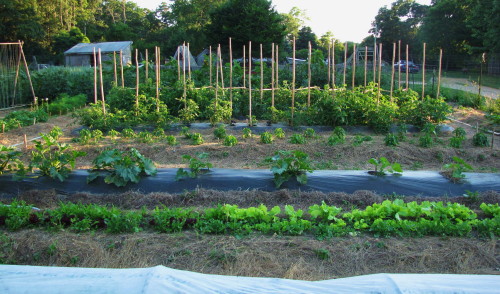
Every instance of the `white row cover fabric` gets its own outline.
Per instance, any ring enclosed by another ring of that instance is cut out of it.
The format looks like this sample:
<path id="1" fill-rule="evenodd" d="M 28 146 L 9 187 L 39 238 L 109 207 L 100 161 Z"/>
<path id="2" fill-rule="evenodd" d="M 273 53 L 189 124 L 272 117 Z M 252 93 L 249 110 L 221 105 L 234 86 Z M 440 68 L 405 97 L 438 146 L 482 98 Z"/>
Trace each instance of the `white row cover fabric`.
<path id="1" fill-rule="evenodd" d="M 72 268 L 5 265 L 0 265 L 0 293 L 14 294 L 19 293 L 94 293 L 125 293 L 129 294 L 142 293 L 279 293 L 285 294 L 294 293 L 499 293 L 500 276 L 488 275 L 411 274 L 377 274 L 354 277 L 313 282 L 272 278 L 261 278 L 212 275 L 179 270 L 158 266 L 150 268 L 133 269 Z"/>

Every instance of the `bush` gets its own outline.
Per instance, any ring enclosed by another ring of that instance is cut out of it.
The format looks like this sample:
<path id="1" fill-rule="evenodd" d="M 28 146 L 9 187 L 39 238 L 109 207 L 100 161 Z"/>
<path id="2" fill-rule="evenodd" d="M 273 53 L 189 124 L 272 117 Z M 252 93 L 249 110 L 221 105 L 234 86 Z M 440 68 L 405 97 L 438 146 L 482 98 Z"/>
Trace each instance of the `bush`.
<path id="1" fill-rule="evenodd" d="M 214 129 L 214 134 L 215 138 L 219 139 L 223 139 L 227 136 L 225 126 L 223 125 L 221 125 Z"/>
<path id="2" fill-rule="evenodd" d="M 204 140 L 201 134 L 199 133 L 193 133 L 193 135 L 192 133 L 190 137 L 192 141 L 193 146 L 194 145 L 200 145 L 204 143 Z"/>
<path id="3" fill-rule="evenodd" d="M 252 132 L 251 129 L 247 128 L 245 128 L 244 127 L 243 132 L 242 138 L 247 139 L 245 138 L 250 138 L 252 136 Z"/>
<path id="4" fill-rule="evenodd" d="M 473 136 L 473 145 L 479 147 L 488 147 L 489 145 L 489 143 L 487 135 L 481 132 L 477 133 Z"/>
<path id="5" fill-rule="evenodd" d="M 294 134 L 290 137 L 290 141 L 289 142 L 293 144 L 305 144 L 306 142 L 306 138 L 301 134 Z"/>
<path id="6" fill-rule="evenodd" d="M 279 139 L 281 139 L 285 138 L 285 134 L 282 128 L 278 128 L 274 130 L 274 136 Z"/>
<path id="7" fill-rule="evenodd" d="M 260 139 L 261 143 L 266 144 L 271 144 L 273 141 L 273 137 L 271 133 L 267 132 L 263 132 L 260 137 Z"/>
<path id="8" fill-rule="evenodd" d="M 385 146 L 397 146 L 399 145 L 399 141 L 397 136 L 395 134 L 389 133 L 385 136 L 384 142 L 385 141 Z"/>
<path id="9" fill-rule="evenodd" d="M 49 114 L 65 114 L 79 108 L 81 108 L 85 105 L 87 101 L 87 97 L 83 94 L 78 95 L 74 96 L 70 96 L 67 94 L 62 94 L 54 101 L 47 106 Z"/>
<path id="10" fill-rule="evenodd" d="M 223 145 L 226 146 L 230 146 L 228 147 L 234 146 L 238 144 L 238 142 L 235 136 L 231 135 L 229 135 L 224 138 L 224 140 Z"/>

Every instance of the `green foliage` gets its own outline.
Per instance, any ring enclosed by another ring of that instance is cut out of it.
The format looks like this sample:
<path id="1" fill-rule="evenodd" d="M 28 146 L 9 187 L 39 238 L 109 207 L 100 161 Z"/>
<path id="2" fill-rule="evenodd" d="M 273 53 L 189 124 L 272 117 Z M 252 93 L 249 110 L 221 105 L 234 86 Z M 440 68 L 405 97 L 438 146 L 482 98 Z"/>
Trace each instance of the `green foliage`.
<path id="1" fill-rule="evenodd" d="M 276 128 L 274 131 L 274 136 L 279 139 L 284 139 L 285 137 L 285 133 L 282 128 Z"/>
<path id="2" fill-rule="evenodd" d="M 162 128 L 158 127 L 154 129 L 152 133 L 152 136 L 158 139 L 162 139 L 165 138 L 165 130 Z"/>
<path id="3" fill-rule="evenodd" d="M 456 137 L 465 139 L 466 137 L 466 131 L 461 127 L 456 128 L 453 132 L 453 135 Z"/>
<path id="4" fill-rule="evenodd" d="M 273 135 L 269 132 L 262 132 L 260 138 L 260 142 L 264 144 L 271 144 L 273 141 L 274 140 Z"/>
<path id="5" fill-rule="evenodd" d="M 68 144 L 56 142 L 61 132 L 60 130 L 54 129 L 48 134 L 41 134 L 41 141 L 35 140 L 35 149 L 32 153 L 30 165 L 30 171 L 34 168 L 39 169 L 41 175 L 50 177 L 54 179 L 57 179 L 62 182 L 68 177 L 75 165 L 76 158 L 87 155 L 85 152 L 77 151 L 71 151 L 71 146 Z"/>
<path id="6" fill-rule="evenodd" d="M 123 138 L 132 138 L 136 137 L 136 135 L 135 131 L 129 128 L 127 128 L 122 130 L 121 134 Z"/>
<path id="7" fill-rule="evenodd" d="M 179 168 L 176 174 L 176 180 L 180 180 L 187 177 L 196 178 L 201 172 L 205 172 L 212 168 L 212 164 L 205 160 L 209 154 L 204 152 L 202 153 L 197 153 L 195 157 L 188 155 L 183 155 L 182 157 L 183 161 L 189 164 L 189 171 L 184 170 L 183 168 Z"/>
<path id="8" fill-rule="evenodd" d="M 289 180 L 292 177 L 296 177 L 297 181 L 301 184 L 307 184 L 307 176 L 306 172 L 312 172 L 313 170 L 307 154 L 303 152 L 298 150 L 292 151 L 288 151 L 278 150 L 273 157 L 266 158 L 265 162 L 271 165 L 271 171 L 274 176 L 274 181 L 277 188 L 280 188 L 282 184 Z"/>
<path id="9" fill-rule="evenodd" d="M 290 136 L 289 142 L 293 144 L 306 144 L 306 138 L 301 134 L 294 134 Z"/>
<path id="10" fill-rule="evenodd" d="M 238 144 L 238 142 L 236 137 L 232 135 L 229 135 L 224 138 L 223 146 L 230 146 L 228 147 L 234 146 Z"/>
<path id="11" fill-rule="evenodd" d="M 25 110 L 14 111 L 7 114 L 3 119 L 6 125 L 6 131 L 11 129 L 16 128 L 20 125 L 21 127 L 33 125 L 34 123 L 47 122 L 48 118 L 48 114 L 42 109 L 40 109 L 31 111 Z"/>
<path id="12" fill-rule="evenodd" d="M 177 145 L 177 141 L 176 137 L 172 135 L 170 135 L 166 136 L 166 138 L 167 144 L 172 146 Z"/>
<path id="13" fill-rule="evenodd" d="M 85 105 L 87 101 L 87 97 L 83 94 L 72 96 L 67 95 L 69 94 L 61 94 L 56 100 L 47 105 L 47 112 L 50 114 L 65 114 L 74 110 L 81 108 Z"/>
<path id="14" fill-rule="evenodd" d="M 194 100 L 190 99 L 186 99 L 186 102 L 185 107 L 179 110 L 179 117 L 185 124 L 189 124 L 195 121 L 195 120 L 199 115 L 199 107 L 197 103 Z M 184 99 L 180 99 L 180 101 L 184 101 Z"/>
<path id="15" fill-rule="evenodd" d="M 103 174 L 106 175 L 104 179 L 105 183 L 109 184 L 113 184 L 118 187 L 122 187 L 128 184 L 129 182 L 138 183 L 142 175 L 152 176 L 156 175 L 157 170 L 152 160 L 143 156 L 139 151 L 132 147 L 129 151 L 121 151 L 117 149 L 105 150 L 93 160 L 93 167 L 88 176 L 87 182 L 91 182 Z"/>
<path id="16" fill-rule="evenodd" d="M 304 137 L 307 138 L 316 138 L 317 136 L 317 135 L 314 129 L 310 128 L 307 128 L 304 132 Z"/>
<path id="17" fill-rule="evenodd" d="M 227 101 L 219 100 L 217 104 L 216 105 L 212 103 L 208 106 L 208 115 L 210 123 L 213 126 L 219 123 L 230 120 L 232 113 L 231 106 L 229 102 L 230 101 Z"/>
<path id="18" fill-rule="evenodd" d="M 434 142 L 434 140 L 432 136 L 428 134 L 424 134 L 423 136 L 419 137 L 419 145 L 420 147 L 429 148 L 433 146 Z"/>
<path id="19" fill-rule="evenodd" d="M 139 142 L 148 144 L 151 143 L 155 142 L 155 139 L 152 134 L 148 131 L 142 131 L 138 133 L 137 136 Z"/>
<path id="20" fill-rule="evenodd" d="M 102 139 L 103 135 L 102 131 L 101 131 L 97 129 L 96 130 L 82 129 L 79 133 L 79 137 L 74 139 L 73 140 L 73 141 L 85 145 L 90 143 L 94 143 L 94 144 L 98 142 Z"/>
<path id="21" fill-rule="evenodd" d="M 488 147 L 489 145 L 489 143 L 487 135 L 481 132 L 479 132 L 475 134 L 472 139 L 473 143 L 474 146 L 481 147 Z"/>
<path id="22" fill-rule="evenodd" d="M 403 172 L 403 171 L 400 164 L 398 163 L 391 163 L 384 157 L 380 157 L 379 159 L 373 158 L 372 158 L 367 162 L 374 165 L 374 169 L 373 173 L 378 176 L 383 176 L 386 174 L 384 170 L 387 168 L 387 172 L 391 173 L 395 173 L 398 174 Z"/>
<path id="23" fill-rule="evenodd" d="M 199 133 L 192 133 L 190 136 L 193 145 L 200 145 L 204 143 L 204 141 L 202 135 Z"/>
<path id="24" fill-rule="evenodd" d="M 116 140 L 120 134 L 119 132 L 113 129 L 112 129 L 110 130 L 109 130 L 107 134 L 111 139 L 112 140 Z"/>
<path id="25" fill-rule="evenodd" d="M 216 139 L 223 139 L 227 136 L 226 129 L 224 125 L 221 125 L 214 129 L 214 135 Z"/>
<path id="26" fill-rule="evenodd" d="M 461 158 L 455 156 L 452 158 L 454 162 L 447 164 L 444 165 L 443 168 L 451 172 L 450 179 L 454 182 L 458 182 L 462 180 L 466 176 L 462 173 L 464 172 L 473 170 L 472 166 L 468 164 Z"/>
<path id="27" fill-rule="evenodd" d="M 386 146 L 394 146 L 394 147 L 399 145 L 399 141 L 397 135 L 396 135 L 392 133 L 387 133 L 384 139 L 384 141 Z"/>
<path id="28" fill-rule="evenodd" d="M 251 129 L 247 128 L 244 128 L 243 131 L 242 138 L 247 139 L 245 138 L 250 138 L 252 137 L 252 133 Z"/>
<path id="29" fill-rule="evenodd" d="M 346 133 L 344 129 L 340 127 L 336 126 L 331 136 L 328 137 L 327 144 L 331 146 L 338 145 L 336 144 L 341 144 L 345 143 L 346 135 Z"/>
<path id="30" fill-rule="evenodd" d="M 23 167 L 23 163 L 21 162 L 19 158 L 22 153 L 20 151 L 16 151 L 15 148 L 5 146 L 0 144 L 0 175 L 1 175 L 5 172 L 11 172 L 16 170 L 21 167 Z"/>
<path id="31" fill-rule="evenodd" d="M 367 135 L 367 136 L 356 135 L 354 138 L 353 145 L 354 146 L 359 146 L 364 142 L 368 142 L 373 140 L 373 138 L 372 137 Z"/>
<path id="32" fill-rule="evenodd" d="M 462 144 L 465 139 L 463 137 L 459 137 L 455 136 L 453 137 L 451 137 L 450 140 L 449 145 L 454 148 L 461 148 L 462 146 Z"/>

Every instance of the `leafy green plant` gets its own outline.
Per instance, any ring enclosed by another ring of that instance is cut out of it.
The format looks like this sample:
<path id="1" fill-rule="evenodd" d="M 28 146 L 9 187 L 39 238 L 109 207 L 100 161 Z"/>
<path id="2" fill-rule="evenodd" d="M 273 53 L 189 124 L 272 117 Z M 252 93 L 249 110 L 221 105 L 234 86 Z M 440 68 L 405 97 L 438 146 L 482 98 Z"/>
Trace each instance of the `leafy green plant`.
<path id="1" fill-rule="evenodd" d="M 345 143 L 346 135 L 346 133 L 344 129 L 340 127 L 336 126 L 331 136 L 328 137 L 327 142 L 328 145 L 333 146 L 339 144 Z"/>
<path id="2" fill-rule="evenodd" d="M 41 134 L 42 141 L 35 140 L 35 149 L 32 154 L 29 170 L 35 168 L 39 169 L 41 175 L 48 176 L 54 179 L 57 179 L 62 182 L 68 177 L 70 173 L 75 167 L 76 158 L 81 157 L 86 155 L 86 152 L 78 151 L 71 151 L 71 145 L 57 142 L 57 129 L 54 133 L 55 137 L 49 134 Z"/>
<path id="3" fill-rule="evenodd" d="M 284 139 L 285 137 L 285 133 L 282 128 L 276 128 L 274 131 L 274 136 L 279 139 Z"/>
<path id="4" fill-rule="evenodd" d="M 466 131 L 461 127 L 457 127 L 459 128 L 456 128 L 453 132 L 454 137 L 462 138 L 465 139 L 466 137 Z"/>
<path id="5" fill-rule="evenodd" d="M 216 139 L 223 139 L 227 136 L 226 129 L 224 125 L 219 125 L 218 127 L 214 129 L 214 135 Z"/>
<path id="6" fill-rule="evenodd" d="M 463 143 L 464 139 L 463 137 L 459 137 L 455 136 L 450 138 L 449 145 L 454 148 L 461 148 Z"/>
<path id="7" fill-rule="evenodd" d="M 189 139 L 191 138 L 191 135 L 190 128 L 186 126 L 185 126 L 181 128 L 180 135 L 184 136 L 184 138 Z"/>
<path id="8" fill-rule="evenodd" d="M 200 145 L 204 143 L 204 140 L 201 134 L 199 133 L 192 133 L 190 137 L 192 141 L 192 144 L 195 145 Z"/>
<path id="9" fill-rule="evenodd" d="M 112 129 L 110 130 L 109 130 L 107 134 L 111 139 L 112 140 L 116 140 L 120 134 L 119 132 L 113 129 Z"/>
<path id="10" fill-rule="evenodd" d="M 166 136 L 165 138 L 167 142 L 167 144 L 172 146 L 177 144 L 177 140 L 175 136 L 171 135 Z"/>
<path id="11" fill-rule="evenodd" d="M 453 157 L 453 162 L 448 164 L 446 164 L 442 167 L 450 173 L 444 174 L 447 175 L 454 182 L 458 182 L 462 180 L 466 176 L 462 173 L 464 172 L 473 170 L 472 166 L 466 163 L 463 159 L 456 156 Z"/>
<path id="12" fill-rule="evenodd" d="M 384 141 L 386 146 L 394 146 L 394 147 L 399 145 L 399 141 L 397 136 L 396 135 L 392 133 L 387 133 L 384 139 Z"/>
<path id="13" fill-rule="evenodd" d="M 186 101 L 185 107 L 179 110 L 179 117 L 184 123 L 189 125 L 190 124 L 195 121 L 195 120 L 199 115 L 199 107 L 197 103 L 194 100 L 190 99 L 186 99 L 185 103 Z M 179 99 L 180 101 L 184 101 L 184 99 Z"/>
<path id="14" fill-rule="evenodd" d="M 160 139 L 166 138 L 165 137 L 165 130 L 162 128 L 158 127 L 154 129 L 152 133 L 153 137 Z"/>
<path id="15" fill-rule="evenodd" d="M 487 135 L 482 132 L 477 132 L 473 137 L 473 145 L 479 147 L 488 147 L 489 145 L 489 143 Z"/>
<path id="16" fill-rule="evenodd" d="M 423 136 L 419 137 L 419 146 L 425 148 L 429 148 L 433 146 L 434 142 L 434 141 L 433 137 L 429 134 L 424 134 Z"/>
<path id="17" fill-rule="evenodd" d="M 22 162 L 20 161 L 19 157 L 22 153 L 20 151 L 16 151 L 15 148 L 9 147 L 2 145 L 0 145 L 0 175 L 4 173 L 5 172 L 9 172 L 17 170 L 19 167 L 23 167 L 24 166 Z"/>
<path id="18" fill-rule="evenodd" d="M 176 180 L 180 180 L 187 177 L 196 178 L 202 171 L 207 171 L 212 168 L 212 164 L 204 159 L 208 158 L 209 153 L 204 152 L 200 153 L 197 153 L 195 157 L 188 155 L 183 155 L 182 157 L 183 161 L 189 164 L 189 171 L 184 170 L 183 168 L 179 168 L 176 174 Z"/>
<path id="19" fill-rule="evenodd" d="M 314 129 L 310 128 L 307 128 L 304 132 L 304 137 L 309 138 L 316 138 L 317 136 L 317 135 Z"/>
<path id="20" fill-rule="evenodd" d="M 243 131 L 242 138 L 247 139 L 245 138 L 250 138 L 252 137 L 252 133 L 251 129 L 247 128 L 244 128 Z"/>
<path id="21" fill-rule="evenodd" d="M 121 133 L 122 137 L 127 138 L 132 138 L 136 137 L 136 135 L 135 131 L 129 128 L 125 128 L 127 129 L 123 129 Z"/>
<path id="22" fill-rule="evenodd" d="M 273 141 L 274 140 L 272 134 L 269 132 L 262 132 L 260 138 L 261 143 L 266 144 L 271 144 Z"/>
<path id="23" fill-rule="evenodd" d="M 306 144 L 306 138 L 301 134 L 294 134 L 290 136 L 290 138 L 289 142 L 293 144 Z"/>
<path id="24" fill-rule="evenodd" d="M 146 144 L 155 142 L 155 139 L 151 133 L 147 131 L 142 131 L 137 134 L 138 141 L 142 143 L 146 143 Z"/>
<path id="25" fill-rule="evenodd" d="M 103 174 L 106 175 L 104 179 L 105 183 L 109 184 L 113 184 L 119 187 L 125 186 L 128 182 L 138 183 L 142 175 L 152 176 L 156 175 L 157 170 L 152 160 L 143 156 L 139 151 L 132 147 L 129 151 L 121 151 L 117 149 L 105 150 L 93 160 L 93 167 L 89 174 L 87 181 L 89 183 L 93 181 Z"/>
<path id="26" fill-rule="evenodd" d="M 280 188 L 282 184 L 289 180 L 291 177 L 295 177 L 300 184 L 307 184 L 307 176 L 306 172 L 312 172 L 313 170 L 307 154 L 303 152 L 298 150 L 292 151 L 288 151 L 278 150 L 273 157 L 266 158 L 265 162 L 271 165 L 271 171 L 274 176 L 274 181 L 277 188 Z"/>
<path id="27" fill-rule="evenodd" d="M 367 135 L 367 136 L 356 135 L 354 138 L 353 145 L 354 146 L 359 146 L 364 142 L 368 142 L 373 140 L 373 138 L 372 137 Z"/>
<path id="28" fill-rule="evenodd" d="M 228 147 L 234 146 L 238 144 L 238 141 L 236 137 L 232 135 L 229 135 L 224 138 L 223 146 L 230 146 Z"/>
<path id="29" fill-rule="evenodd" d="M 396 133 L 398 141 L 403 142 L 406 140 L 406 135 L 408 132 L 408 125 L 404 124 L 405 123 L 401 123 L 397 125 Z"/>
<path id="30" fill-rule="evenodd" d="M 385 170 L 390 173 L 402 173 L 403 171 L 400 164 L 398 163 L 391 163 L 384 157 L 380 157 L 379 159 L 373 158 L 372 158 L 367 162 L 374 165 L 374 171 L 369 172 L 371 173 L 378 176 L 382 176 L 386 174 Z"/>

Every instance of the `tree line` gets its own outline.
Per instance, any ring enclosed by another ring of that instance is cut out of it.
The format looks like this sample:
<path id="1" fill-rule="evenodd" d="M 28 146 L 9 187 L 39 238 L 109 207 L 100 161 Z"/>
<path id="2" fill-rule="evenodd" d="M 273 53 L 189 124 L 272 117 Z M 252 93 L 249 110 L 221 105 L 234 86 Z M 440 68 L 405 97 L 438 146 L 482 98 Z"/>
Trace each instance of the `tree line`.
<path id="1" fill-rule="evenodd" d="M 296 38 L 297 57 L 306 57 L 309 41 L 313 48 L 326 55 L 334 35 L 330 32 L 318 37 L 304 22 L 307 17 L 304 11 L 294 7 L 289 13 L 277 13 L 271 0 L 176 0 L 162 3 L 154 11 L 139 7 L 135 2 L 124 0 L 0 0 L 0 42 L 21 40 L 25 42 L 24 48 L 27 55 L 39 56 L 46 61 L 62 62 L 63 52 L 80 42 L 95 42 L 131 40 L 140 51 L 160 46 L 163 56 L 171 56 L 179 44 L 188 41 L 194 54 L 198 53 L 210 46 L 221 44 L 224 52 L 228 52 L 228 39 L 232 38 L 234 57 L 241 57 L 243 45 L 251 41 L 255 44 L 263 43 L 265 55 L 270 55 L 272 43 L 280 46 L 280 50 L 291 52 L 291 41 Z M 410 46 L 415 57 L 421 54 L 422 43 L 426 42 L 430 53 L 436 53 L 441 47 L 447 56 L 463 57 L 478 56 L 485 52 L 491 54 L 500 53 L 500 0 L 433 0 L 430 6 L 420 4 L 413 0 L 397 0 L 389 7 L 381 7 L 373 22 L 373 26 L 361 46 L 373 46 L 374 38 L 383 44 L 383 55 L 387 61 L 392 54 L 392 44 L 399 41 Z M 337 61 L 341 60 L 344 44 L 336 40 Z M 348 49 L 351 53 L 353 42 L 348 42 Z M 450 62 L 459 63 L 456 58 Z M 255 49 L 257 57 L 258 45 Z"/>

